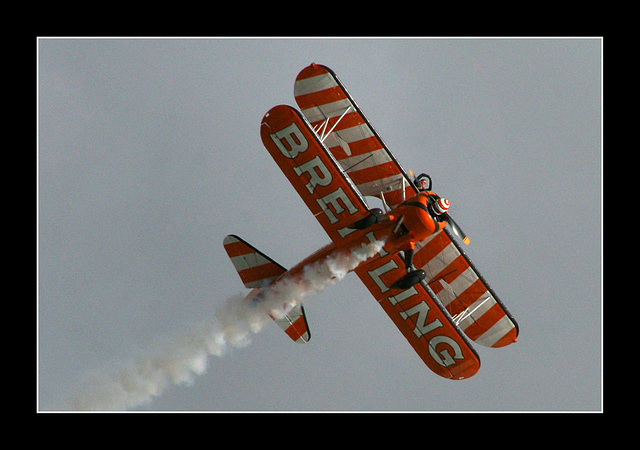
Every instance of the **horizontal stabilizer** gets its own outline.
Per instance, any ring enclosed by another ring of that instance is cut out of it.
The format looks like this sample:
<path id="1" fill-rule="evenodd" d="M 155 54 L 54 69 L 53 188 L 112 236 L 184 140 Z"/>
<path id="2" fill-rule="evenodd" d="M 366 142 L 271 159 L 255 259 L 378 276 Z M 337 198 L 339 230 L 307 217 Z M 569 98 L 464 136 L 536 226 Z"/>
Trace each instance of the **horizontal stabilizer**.
<path id="1" fill-rule="evenodd" d="M 241 279 L 246 288 L 252 289 L 265 287 L 288 270 L 286 269 L 235 235 L 227 235 L 223 242 L 224 247 Z"/>
<path id="2" fill-rule="evenodd" d="M 310 334 L 303 306 L 298 303 L 284 318 L 278 319 L 272 317 L 274 321 L 278 324 L 293 341 L 299 343 L 307 343 L 310 339 Z"/>
<path id="3" fill-rule="evenodd" d="M 288 270 L 240 238 L 234 235 L 227 235 L 223 242 L 224 247 L 241 279 L 246 288 L 253 289 L 249 296 L 254 296 L 267 287 Z M 271 317 L 276 323 L 294 342 L 301 343 L 309 342 L 310 334 L 303 306 L 298 304 L 282 318 Z"/>

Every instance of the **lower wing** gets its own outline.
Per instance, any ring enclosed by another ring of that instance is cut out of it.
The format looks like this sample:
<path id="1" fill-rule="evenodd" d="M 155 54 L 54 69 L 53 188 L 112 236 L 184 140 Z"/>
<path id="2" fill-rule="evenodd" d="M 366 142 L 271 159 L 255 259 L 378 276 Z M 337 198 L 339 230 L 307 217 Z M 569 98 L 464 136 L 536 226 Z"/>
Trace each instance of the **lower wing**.
<path id="1" fill-rule="evenodd" d="M 421 282 L 405 290 L 395 289 L 390 286 L 407 272 L 398 253 L 382 255 L 365 265 L 358 267 L 355 271 L 416 352 L 431 370 L 442 377 L 450 379 L 465 379 L 474 375 L 480 369 L 480 360 L 467 338 L 463 335 L 451 316 L 435 297 L 426 283 Z"/>

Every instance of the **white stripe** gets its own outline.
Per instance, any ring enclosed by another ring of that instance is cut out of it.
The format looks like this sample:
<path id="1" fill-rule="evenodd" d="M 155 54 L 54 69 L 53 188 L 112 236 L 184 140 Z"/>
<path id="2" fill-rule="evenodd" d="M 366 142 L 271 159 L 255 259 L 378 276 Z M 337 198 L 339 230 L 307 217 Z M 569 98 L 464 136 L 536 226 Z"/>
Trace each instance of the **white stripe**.
<path id="1" fill-rule="evenodd" d="M 328 118 L 341 116 L 348 107 L 352 106 L 352 111 L 355 109 L 349 99 L 344 99 L 322 105 L 316 106 L 306 109 L 301 110 L 301 111 L 308 121 L 313 124 L 316 122 L 322 121 Z"/>
<path id="2" fill-rule="evenodd" d="M 514 326 L 510 319 L 505 315 L 489 329 L 475 340 L 478 344 L 490 347 L 492 346 L 508 333 L 508 332 L 514 328 Z"/>
<path id="3" fill-rule="evenodd" d="M 372 131 L 367 124 L 361 124 L 353 127 L 348 128 L 335 131 L 340 137 L 342 139 L 348 143 L 350 143 L 373 137 L 374 135 Z"/>
<path id="4" fill-rule="evenodd" d="M 328 88 L 337 87 L 338 85 L 332 75 L 328 73 L 327 73 L 304 79 L 297 80 L 294 85 L 294 96 L 304 95 L 320 91 Z"/>
<path id="5" fill-rule="evenodd" d="M 285 317 L 279 318 L 272 318 L 280 328 L 286 332 L 288 328 L 302 316 L 302 312 L 301 305 L 297 304 Z M 309 341 L 309 333 L 305 331 L 300 338 L 299 338 L 294 342 L 298 343 L 304 343 Z"/>
<path id="6" fill-rule="evenodd" d="M 444 279 L 440 279 L 439 282 L 443 289 L 437 294 L 437 296 L 441 303 L 445 307 L 455 300 L 456 293 L 451 287 Z"/>
<path id="7" fill-rule="evenodd" d="M 477 320 L 492 307 L 496 304 L 495 299 L 487 292 L 468 307 L 463 313 L 466 317 L 459 323 L 460 328 L 464 331 Z"/>
<path id="8" fill-rule="evenodd" d="M 470 266 L 466 270 L 457 276 L 453 281 L 449 283 L 456 295 L 459 296 L 476 281 L 479 280 L 477 276 Z"/>
<path id="9" fill-rule="evenodd" d="M 265 286 L 270 284 L 273 280 L 277 279 L 277 276 L 274 276 L 270 277 L 264 278 L 250 282 L 245 283 L 245 287 L 248 288 L 258 288 L 260 289 L 265 287 Z"/>
<path id="10" fill-rule="evenodd" d="M 348 143 L 351 143 L 375 136 L 367 124 L 356 125 L 356 126 L 340 130 L 336 130 L 330 134 L 326 140 L 324 141 L 326 146 L 329 148 L 334 147 L 340 145 L 339 141 L 334 136 L 336 133 L 340 138 Z"/>
<path id="11" fill-rule="evenodd" d="M 345 171 L 351 170 L 355 171 L 376 166 L 382 164 L 392 161 L 385 149 L 381 148 L 381 149 L 360 155 L 340 160 L 338 161 Z"/>
<path id="12" fill-rule="evenodd" d="M 223 245 L 225 245 L 225 246 L 229 244 L 238 242 L 240 241 L 236 238 L 230 235 L 228 235 L 224 238 Z"/>
<path id="13" fill-rule="evenodd" d="M 470 266 L 463 273 L 459 275 L 448 284 L 444 279 L 440 279 L 439 281 L 443 288 L 437 295 L 443 305 L 446 306 L 458 297 L 478 279 L 477 276 Z M 473 307 L 469 307 L 469 310 L 473 310 Z M 478 317 L 477 313 L 474 317 Z"/>
<path id="14" fill-rule="evenodd" d="M 448 266 L 452 261 L 460 255 L 457 249 L 453 243 L 449 243 L 444 249 L 433 258 L 424 266 L 422 268 L 426 272 L 429 279 L 432 279 Z"/>
<path id="15" fill-rule="evenodd" d="M 401 190 L 402 184 L 403 174 L 397 174 L 390 177 L 383 178 L 373 181 L 356 185 L 363 195 L 375 196 L 379 196 L 381 192 L 389 192 L 395 190 Z"/>
<path id="16" fill-rule="evenodd" d="M 242 255 L 232 257 L 231 260 L 233 264 L 237 271 L 239 271 L 270 263 L 272 262 L 263 256 L 257 253 L 251 253 Z"/>
<path id="17" fill-rule="evenodd" d="M 442 232 L 442 230 L 439 231 L 427 237 L 424 241 L 418 242 L 415 245 L 415 251 L 416 255 L 419 250 L 420 250 L 428 243 Z"/>
<path id="18" fill-rule="evenodd" d="M 292 323 L 293 323 L 297 320 L 303 315 L 302 313 L 302 309 L 300 304 L 296 304 L 287 314 L 287 316 L 291 322 Z"/>

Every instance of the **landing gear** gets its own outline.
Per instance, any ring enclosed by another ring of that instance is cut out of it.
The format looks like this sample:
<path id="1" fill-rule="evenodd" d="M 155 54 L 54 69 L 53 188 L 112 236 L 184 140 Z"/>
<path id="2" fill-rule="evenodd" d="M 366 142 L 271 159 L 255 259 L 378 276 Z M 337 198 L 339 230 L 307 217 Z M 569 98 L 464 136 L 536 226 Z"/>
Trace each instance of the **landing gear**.
<path id="1" fill-rule="evenodd" d="M 404 251 L 403 256 L 401 256 L 405 264 L 405 266 L 408 272 L 413 268 L 413 259 L 414 251 L 412 247 L 411 249 Z"/>
<path id="2" fill-rule="evenodd" d="M 423 280 L 426 276 L 426 272 L 423 270 L 416 270 L 413 263 L 414 248 L 409 249 L 404 251 L 400 256 L 404 263 L 407 271 L 407 274 L 402 277 L 393 284 L 391 288 L 396 288 L 404 290 L 409 288 Z"/>
<path id="3" fill-rule="evenodd" d="M 382 210 L 378 208 L 374 208 L 369 211 L 371 213 L 366 217 L 357 221 L 349 227 L 354 229 L 363 230 L 377 223 L 387 221 L 389 220 L 389 217 L 383 215 Z"/>
<path id="4" fill-rule="evenodd" d="M 409 272 L 394 283 L 391 287 L 403 290 L 405 290 L 413 286 L 423 280 L 426 276 L 426 272 L 423 270 L 414 270 Z"/>

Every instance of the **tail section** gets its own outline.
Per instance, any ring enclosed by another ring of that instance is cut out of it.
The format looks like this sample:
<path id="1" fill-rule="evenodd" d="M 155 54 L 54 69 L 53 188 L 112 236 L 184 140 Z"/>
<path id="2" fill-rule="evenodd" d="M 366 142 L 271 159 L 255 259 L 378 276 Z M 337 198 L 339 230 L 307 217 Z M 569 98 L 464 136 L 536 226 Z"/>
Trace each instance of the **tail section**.
<path id="1" fill-rule="evenodd" d="M 223 241 L 224 247 L 241 279 L 246 288 L 250 289 L 257 288 L 264 288 L 288 270 L 286 269 L 250 245 L 235 235 L 227 235 Z"/>
<path id="2" fill-rule="evenodd" d="M 236 235 L 227 235 L 223 242 L 224 247 L 241 279 L 245 287 L 254 290 L 250 295 L 254 295 L 269 285 L 288 270 L 243 240 Z M 304 310 L 301 304 L 297 304 L 285 317 L 280 319 L 272 318 L 294 342 L 301 343 L 309 342 L 310 334 Z"/>

